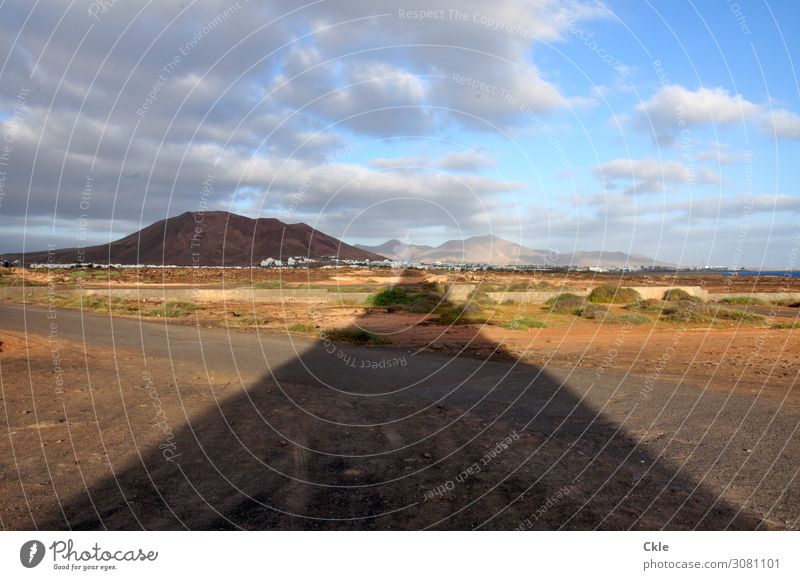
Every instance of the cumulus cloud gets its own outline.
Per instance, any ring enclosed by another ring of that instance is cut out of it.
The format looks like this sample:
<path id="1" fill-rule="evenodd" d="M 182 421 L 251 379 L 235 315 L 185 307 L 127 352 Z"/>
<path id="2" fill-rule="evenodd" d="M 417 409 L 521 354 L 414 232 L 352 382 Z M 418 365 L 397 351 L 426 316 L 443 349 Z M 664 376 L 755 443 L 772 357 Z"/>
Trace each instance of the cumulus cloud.
<path id="1" fill-rule="evenodd" d="M 776 110 L 768 113 L 763 122 L 763 129 L 769 133 L 781 138 L 800 139 L 800 115 L 784 110 Z"/>
<path id="2" fill-rule="evenodd" d="M 662 206 L 652 206 L 649 211 L 666 213 L 677 212 L 688 218 L 717 219 L 723 219 L 735 218 L 740 221 L 753 214 L 763 214 L 796 213 L 800 212 L 800 197 L 786 194 L 758 194 L 754 195 L 719 196 L 677 201 L 671 201 Z"/>
<path id="3" fill-rule="evenodd" d="M 694 155 L 694 159 L 700 161 L 714 161 L 720 165 L 732 165 L 746 161 L 752 156 L 752 152 L 742 151 L 731 151 L 729 145 L 713 141 L 709 145 L 708 149 L 697 151 Z"/>
<path id="4" fill-rule="evenodd" d="M 603 182 L 606 187 L 613 189 L 617 187 L 619 181 L 629 182 L 623 193 L 630 195 L 649 193 L 662 193 L 667 191 L 667 186 L 675 186 L 699 184 L 718 184 L 721 180 L 720 176 L 712 171 L 705 168 L 691 168 L 678 161 L 664 161 L 652 159 L 617 159 L 594 167 L 594 174 Z"/>
<path id="5" fill-rule="evenodd" d="M 423 169 L 371 169 L 358 164 L 338 163 L 321 167 L 298 160 L 277 164 L 263 160 L 248 162 L 245 167 L 235 168 L 234 172 L 245 176 L 244 181 L 255 184 L 269 178 L 268 186 L 258 190 L 254 189 L 243 198 L 250 212 L 276 216 L 287 221 L 309 221 L 332 235 L 353 235 L 353 228 L 362 237 L 385 237 L 398 224 L 414 223 L 416 227 L 431 227 L 438 224 L 451 228 L 461 228 L 472 234 L 479 220 L 492 220 L 502 213 L 519 214 L 521 209 L 501 200 L 502 195 L 522 191 L 525 183 L 505 181 L 480 175 L 454 175 L 446 172 L 432 173 Z"/>
<path id="6" fill-rule="evenodd" d="M 675 134 L 684 128 L 706 125 L 725 125 L 755 123 L 758 128 L 779 138 L 800 139 L 800 116 L 787 110 L 772 110 L 768 105 L 756 103 L 745 98 L 739 94 L 734 94 L 721 87 L 701 87 L 693 91 L 680 85 L 667 85 L 658 90 L 651 98 L 637 106 L 634 121 L 638 129 L 652 133 L 656 141 L 672 140 Z"/>
<path id="7" fill-rule="evenodd" d="M 489 157 L 475 151 L 468 150 L 460 152 L 451 152 L 439 157 L 433 158 L 422 155 L 387 158 L 377 158 L 370 161 L 371 165 L 381 168 L 430 168 L 475 173 L 493 164 L 493 160 Z"/>
<path id="8" fill-rule="evenodd" d="M 591 2 L 553 0 L 531 3 L 506 0 L 491 3 L 469 0 L 455 4 L 441 0 L 409 0 L 400 7 L 392 0 L 322 2 L 304 6 L 285 0 L 262 3 L 215 0 L 199 3 L 111 3 L 102 6 L 90 0 L 41 4 L 12 0 L 0 7 L 0 50 L 7 58 L 0 85 L 0 126 L 5 135 L 14 127 L 14 143 L 1 201 L 4 217 L 57 221 L 61 233 L 82 216 L 104 228 L 111 222 L 145 223 L 197 207 L 203 178 L 214 174 L 213 207 L 240 209 L 266 196 L 266 207 L 281 210 L 303 182 L 313 175 L 303 206 L 307 218 L 314 211 L 331 211 L 340 226 L 346 213 L 401 193 L 441 205 L 467 223 L 479 212 L 502 212 L 496 192 L 518 191 L 521 186 L 474 175 L 492 162 L 471 151 L 445 152 L 428 162 L 443 175 L 374 170 L 382 165 L 359 166 L 357 155 L 377 139 L 423 136 L 460 126 L 488 132 L 525 122 L 525 112 L 543 114 L 584 97 L 567 94 L 534 64 L 538 43 L 566 41 L 567 10 L 573 21 L 603 17 L 604 11 Z M 19 118 L 8 119 L 22 90 L 26 101 Z M 413 219 L 428 219 L 429 208 L 417 204 Z M 454 83 L 455 74 L 474 78 L 480 85 Z M 464 203 L 465 196 L 484 196 L 480 203 Z M 436 16 L 421 19 L 419 10 Z M 355 142 L 354 150 L 336 154 Z"/>
<path id="9" fill-rule="evenodd" d="M 648 101 L 637 106 L 637 110 L 643 117 L 642 122 L 648 122 L 657 128 L 675 128 L 682 122 L 689 126 L 709 123 L 729 124 L 751 119 L 760 112 L 760 107 L 738 95 L 733 95 L 721 87 L 708 88 L 701 87 L 693 91 L 679 85 L 671 85 L 662 88 Z"/>
<path id="10" fill-rule="evenodd" d="M 575 23 L 606 17 L 609 11 L 597 2 L 573 0 L 445 2 L 441 0 L 328 1 L 306 6 L 285 0 L 262 3 L 221 0 L 187 3 L 111 3 L 92 16 L 93 0 L 35 3 L 11 0 L 0 6 L 0 50 L 6 57 L 0 85 L 0 133 L 13 135 L 0 206 L 5 224 L 14 223 L 13 235 L 0 238 L 0 245 L 15 243 L 21 234 L 41 248 L 44 240 L 71 241 L 85 217 L 93 240 L 129 231 L 170 215 L 198 209 L 204 180 L 212 175 L 213 190 L 208 207 L 314 223 L 331 234 L 386 239 L 401 222 L 423 228 L 444 227 L 454 235 L 525 230 L 565 236 L 604 235 L 611 228 L 621 232 L 637 223 L 627 212 L 591 222 L 532 197 L 519 206 L 513 197 L 529 193 L 524 184 L 490 177 L 494 161 L 479 150 L 414 148 L 415 138 L 457 134 L 462 143 L 480 143 L 487 133 L 536 126 L 534 118 L 587 102 L 592 93 L 578 94 L 560 85 L 558 73 L 537 65 L 542 43 L 575 42 Z M 636 111 L 637 118 L 652 122 L 663 135 L 676 129 L 676 103 L 686 124 L 753 122 L 782 138 L 798 138 L 797 116 L 789 111 L 775 111 L 719 88 L 692 89 L 665 86 Z M 721 177 L 706 169 L 694 169 L 676 161 L 634 160 L 602 162 L 594 171 L 610 188 L 619 185 L 628 210 L 632 204 L 626 194 L 664 191 L 694 183 L 717 184 Z M 735 163 L 739 153 L 712 146 L 695 158 Z M 20 94 L 25 102 L 16 116 Z"/>

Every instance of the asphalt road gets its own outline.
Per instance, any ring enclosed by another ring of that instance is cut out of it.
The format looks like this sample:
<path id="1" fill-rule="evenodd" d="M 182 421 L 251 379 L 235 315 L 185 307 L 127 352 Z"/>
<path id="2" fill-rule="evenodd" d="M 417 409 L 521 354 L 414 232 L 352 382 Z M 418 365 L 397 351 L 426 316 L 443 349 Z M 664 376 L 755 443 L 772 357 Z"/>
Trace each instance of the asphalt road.
<path id="1" fill-rule="evenodd" d="M 775 399 L 657 380 L 647 389 L 644 374 L 619 374 L 608 369 L 539 367 L 522 363 L 485 362 L 470 357 L 338 344 L 303 338 L 249 333 L 60 310 L 50 319 L 45 308 L 0 304 L 0 328 L 47 336 L 54 331 L 66 349 L 110 349 L 127 355 L 116 371 L 131 385 L 142 366 L 159 360 L 172 368 L 170 379 L 179 395 L 175 404 L 187 406 L 189 387 L 181 383 L 189 370 L 240 376 L 243 389 L 220 397 L 199 397 L 174 436 L 181 459 L 167 462 L 159 448 L 138 449 L 141 460 L 115 467 L 112 475 L 92 484 L 36 524 L 46 528 L 175 529 L 188 528 L 307 529 L 417 529 L 421 528 L 628 529 L 751 529 L 795 526 L 800 512 L 797 471 L 799 409 Z"/>

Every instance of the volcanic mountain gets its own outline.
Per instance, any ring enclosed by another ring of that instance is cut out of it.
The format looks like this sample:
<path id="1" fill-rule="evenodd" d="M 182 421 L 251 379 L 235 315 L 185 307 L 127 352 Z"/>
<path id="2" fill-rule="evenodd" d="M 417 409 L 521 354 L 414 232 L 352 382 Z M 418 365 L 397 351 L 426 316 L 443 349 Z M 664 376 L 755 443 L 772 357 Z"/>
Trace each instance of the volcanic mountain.
<path id="1" fill-rule="evenodd" d="M 5 259 L 17 259 L 24 263 L 73 263 L 79 261 L 98 264 L 204 266 L 245 266 L 258 265 L 266 258 L 306 257 L 316 259 L 328 256 L 337 256 L 342 259 L 371 260 L 384 260 L 383 256 L 348 245 L 303 223 L 287 224 L 273 218 L 255 219 L 223 211 L 189 212 L 157 222 L 112 243 L 83 248 L 81 255 L 78 248 L 59 249 L 53 252 L 43 251 L 4 255 Z"/>
<path id="2" fill-rule="evenodd" d="M 470 237 L 463 240 L 450 240 L 436 247 L 421 245 L 407 244 L 395 239 L 376 246 L 356 245 L 362 250 L 380 253 L 392 260 L 411 262 L 478 263 L 500 265 L 540 265 L 585 267 L 589 266 L 608 267 L 660 266 L 669 265 L 642 255 L 610 251 L 578 251 L 570 253 L 559 253 L 548 250 L 529 248 L 492 235 Z"/>

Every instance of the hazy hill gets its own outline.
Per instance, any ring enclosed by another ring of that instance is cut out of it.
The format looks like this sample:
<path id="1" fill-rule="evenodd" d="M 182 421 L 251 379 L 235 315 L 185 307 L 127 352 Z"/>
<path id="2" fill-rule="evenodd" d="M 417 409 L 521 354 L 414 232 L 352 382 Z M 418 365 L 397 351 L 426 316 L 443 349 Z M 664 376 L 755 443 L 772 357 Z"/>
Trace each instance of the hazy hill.
<path id="1" fill-rule="evenodd" d="M 397 240 L 391 240 L 378 246 L 356 245 L 362 250 L 375 252 L 394 260 L 417 262 L 482 263 L 501 265 L 519 265 L 526 264 L 566 266 L 640 266 L 664 264 L 642 255 L 610 251 L 578 251 L 574 253 L 556 253 L 548 250 L 532 249 L 492 235 L 470 237 L 464 240 L 450 240 L 436 247 L 421 245 L 406 244 Z"/>

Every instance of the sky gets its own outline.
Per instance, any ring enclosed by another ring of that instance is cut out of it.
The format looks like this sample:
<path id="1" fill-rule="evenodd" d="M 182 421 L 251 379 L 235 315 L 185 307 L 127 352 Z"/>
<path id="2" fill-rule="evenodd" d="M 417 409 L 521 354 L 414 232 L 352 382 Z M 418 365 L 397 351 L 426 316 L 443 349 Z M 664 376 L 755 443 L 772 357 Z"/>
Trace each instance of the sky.
<path id="1" fill-rule="evenodd" d="M 349 243 L 379 244 L 391 238 L 425 245 L 489 233 L 536 249 L 625 251 L 683 265 L 794 268 L 800 251 L 800 85 L 798 81 L 800 2 L 778 1 L 517 0 L 401 1 L 378 0 L 145 2 L 11 1 L 0 4 L 0 252 L 104 243 L 185 211 L 221 210 L 308 224 Z"/>

